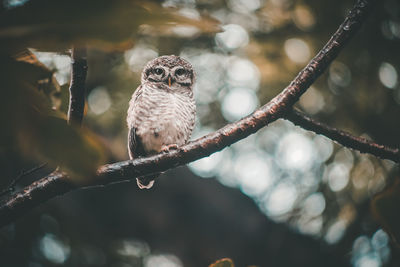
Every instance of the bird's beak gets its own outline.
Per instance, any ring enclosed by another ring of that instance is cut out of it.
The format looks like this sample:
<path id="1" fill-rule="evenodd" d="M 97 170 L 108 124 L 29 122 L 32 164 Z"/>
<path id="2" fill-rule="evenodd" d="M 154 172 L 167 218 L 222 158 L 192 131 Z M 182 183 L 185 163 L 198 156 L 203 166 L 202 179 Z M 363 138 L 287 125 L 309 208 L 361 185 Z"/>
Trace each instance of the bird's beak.
<path id="1" fill-rule="evenodd" d="M 171 78 L 169 75 L 168 79 L 168 83 L 169 87 L 171 87 L 172 81 L 171 82 Z"/>

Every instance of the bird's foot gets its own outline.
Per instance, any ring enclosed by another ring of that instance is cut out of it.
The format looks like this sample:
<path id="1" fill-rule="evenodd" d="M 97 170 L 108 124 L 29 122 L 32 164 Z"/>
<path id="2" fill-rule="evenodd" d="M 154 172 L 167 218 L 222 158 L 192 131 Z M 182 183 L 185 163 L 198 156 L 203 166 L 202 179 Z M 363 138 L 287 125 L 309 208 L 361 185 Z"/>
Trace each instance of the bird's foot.
<path id="1" fill-rule="evenodd" d="M 161 151 L 166 153 L 170 151 L 171 150 L 176 150 L 178 149 L 178 145 L 176 144 L 170 144 L 168 145 L 164 145 L 161 147 Z"/>
<path id="2" fill-rule="evenodd" d="M 152 188 L 154 184 L 154 180 L 148 181 L 142 181 L 142 179 L 138 178 L 136 178 L 137 184 L 140 189 L 148 189 Z"/>

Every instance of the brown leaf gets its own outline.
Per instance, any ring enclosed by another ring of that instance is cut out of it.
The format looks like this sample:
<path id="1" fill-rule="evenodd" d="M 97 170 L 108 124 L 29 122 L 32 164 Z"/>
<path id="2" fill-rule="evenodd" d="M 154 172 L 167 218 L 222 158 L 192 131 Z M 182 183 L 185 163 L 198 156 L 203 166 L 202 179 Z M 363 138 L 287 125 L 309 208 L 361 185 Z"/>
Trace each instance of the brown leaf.
<path id="1" fill-rule="evenodd" d="M 37 80 L 33 86 L 37 85 L 39 91 L 43 91 L 46 96 L 51 100 L 53 110 L 54 109 L 58 109 L 62 105 L 59 97 L 61 93 L 61 89 L 60 85 L 54 76 L 51 70 L 47 68 L 44 64 L 40 62 L 36 56 L 28 49 L 24 49 L 15 55 L 13 57 L 16 61 L 28 63 L 38 67 L 38 68 L 42 69 L 47 73 L 46 78 Z"/>
<path id="2" fill-rule="evenodd" d="M 229 258 L 224 258 L 219 260 L 214 263 L 210 264 L 209 267 L 234 267 L 234 265 L 233 261 Z"/>
<path id="3" fill-rule="evenodd" d="M 70 127 L 65 120 L 50 116 L 43 116 L 36 114 L 30 119 L 35 123 L 24 125 L 17 134 L 18 140 L 18 144 L 22 152 L 28 156 L 39 158 L 43 161 L 48 162 L 54 166 L 59 166 L 79 183 L 84 183 L 93 177 L 97 168 L 105 162 L 105 152 L 98 138 L 93 133 L 86 129 L 82 129 Z"/>
<path id="4" fill-rule="evenodd" d="M 83 182 L 94 174 L 98 166 L 105 162 L 105 152 L 98 138 L 88 130 L 71 128 L 67 125 L 65 113 L 53 110 L 50 99 L 42 90 L 38 90 L 38 81 L 52 73 L 38 64 L 33 64 L 8 58 L 0 63 L 0 67 L 5 71 L 0 73 L 3 84 L 1 88 L 3 96 L 0 100 L 0 125 L 4 125 L 0 134 L 1 147 L 7 151 L 17 149 L 24 155 L 31 158 L 37 158 L 54 166 L 60 166 L 74 177 L 79 178 L 78 182 Z"/>

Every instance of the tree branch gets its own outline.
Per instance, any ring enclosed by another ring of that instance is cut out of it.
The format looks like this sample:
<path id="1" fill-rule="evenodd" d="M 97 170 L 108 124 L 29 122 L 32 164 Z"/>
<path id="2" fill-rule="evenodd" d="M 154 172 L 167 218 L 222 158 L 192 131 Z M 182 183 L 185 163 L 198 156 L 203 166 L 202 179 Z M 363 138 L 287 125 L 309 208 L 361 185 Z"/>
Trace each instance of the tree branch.
<path id="1" fill-rule="evenodd" d="M 334 128 L 322 123 L 315 120 L 311 118 L 299 111 L 294 109 L 290 112 L 286 113 L 284 118 L 303 128 L 314 132 L 318 134 L 321 134 L 342 145 L 349 148 L 354 149 L 362 153 L 368 153 L 380 158 L 384 159 L 388 159 L 398 163 L 400 162 L 400 150 L 397 148 L 393 148 L 382 145 L 371 141 L 361 137 L 354 136 L 347 132 Z"/>
<path id="2" fill-rule="evenodd" d="M 358 0 L 354 7 L 336 32 L 322 49 L 281 93 L 250 115 L 235 123 L 229 124 L 217 131 L 189 143 L 176 150 L 148 157 L 101 166 L 98 170 L 96 179 L 92 179 L 89 186 L 104 185 L 159 172 L 200 159 L 220 150 L 254 133 L 271 122 L 283 117 L 286 112 L 290 111 L 293 105 L 307 89 L 322 73 L 344 47 L 351 37 L 356 33 L 375 0 Z M 12 195 L 0 205 L 0 227 L 15 220 L 27 211 L 49 199 L 63 194 L 76 188 L 83 187 L 82 185 L 74 185 L 65 173 L 57 171 L 27 187 L 21 192 Z"/>
<path id="3" fill-rule="evenodd" d="M 47 163 L 43 163 L 30 169 L 26 171 L 22 171 L 17 177 L 12 180 L 12 181 L 6 189 L 0 192 L 0 197 L 9 193 L 13 192 L 15 189 L 16 184 L 24 177 L 33 173 L 41 169 L 47 165 Z"/>
<path id="4" fill-rule="evenodd" d="M 73 47 L 71 53 L 72 66 L 71 71 L 71 83 L 69 88 L 70 94 L 70 99 L 68 113 L 68 123 L 74 125 L 81 125 L 84 113 L 85 101 L 85 82 L 88 68 L 87 64 L 86 55 L 86 48 L 77 48 Z"/>

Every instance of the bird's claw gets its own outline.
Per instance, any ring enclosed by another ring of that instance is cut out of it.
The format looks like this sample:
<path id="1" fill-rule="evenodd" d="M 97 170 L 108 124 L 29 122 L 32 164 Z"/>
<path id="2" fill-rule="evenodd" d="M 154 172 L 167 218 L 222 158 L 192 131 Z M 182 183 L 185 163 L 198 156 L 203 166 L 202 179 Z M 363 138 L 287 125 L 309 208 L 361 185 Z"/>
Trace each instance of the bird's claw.
<path id="1" fill-rule="evenodd" d="M 174 150 L 178 149 L 178 145 L 176 144 L 172 144 L 168 145 L 164 145 L 161 147 L 161 151 L 166 153 L 167 152 L 171 151 L 169 150 Z"/>
<path id="2" fill-rule="evenodd" d="M 144 182 L 140 180 L 142 179 L 136 178 L 137 184 L 140 189 L 148 189 L 152 188 L 154 184 L 154 180 L 149 181 L 147 184 L 143 183 Z"/>

